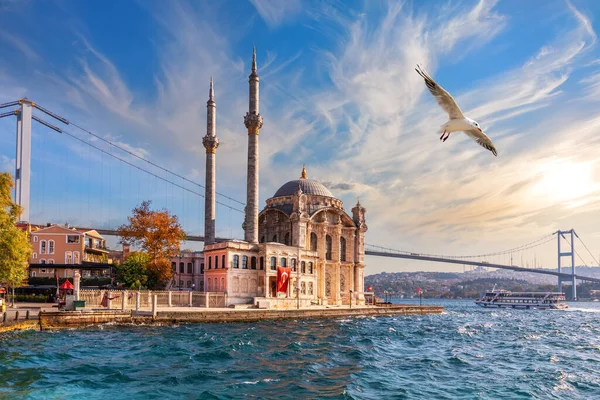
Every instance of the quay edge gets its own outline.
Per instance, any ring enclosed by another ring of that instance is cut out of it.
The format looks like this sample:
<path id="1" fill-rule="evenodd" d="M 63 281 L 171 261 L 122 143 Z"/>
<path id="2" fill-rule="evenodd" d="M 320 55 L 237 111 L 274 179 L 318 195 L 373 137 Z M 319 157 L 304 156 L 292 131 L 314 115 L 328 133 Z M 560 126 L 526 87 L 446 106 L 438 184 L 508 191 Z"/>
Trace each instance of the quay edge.
<path id="1" fill-rule="evenodd" d="M 151 311 L 113 311 L 109 310 L 61 312 L 41 312 L 39 318 L 41 330 L 51 330 L 81 328 L 92 325 L 107 324 L 164 324 L 197 323 L 250 322 L 257 322 L 265 320 L 276 320 L 318 318 L 343 318 L 348 317 L 410 315 L 441 314 L 445 307 L 439 306 L 391 305 L 387 306 L 351 308 L 300 309 L 293 310 L 233 309 L 222 309 L 179 311 L 159 310 L 154 317 Z"/>

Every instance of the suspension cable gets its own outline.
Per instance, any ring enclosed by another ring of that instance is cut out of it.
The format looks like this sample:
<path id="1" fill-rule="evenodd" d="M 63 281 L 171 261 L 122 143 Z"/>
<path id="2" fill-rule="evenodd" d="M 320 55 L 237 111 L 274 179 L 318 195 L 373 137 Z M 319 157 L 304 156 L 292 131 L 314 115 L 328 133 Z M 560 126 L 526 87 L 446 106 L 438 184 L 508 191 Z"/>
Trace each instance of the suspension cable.
<path id="1" fill-rule="evenodd" d="M 531 248 L 536 247 L 554 240 L 553 235 L 547 235 L 537 240 L 521 246 L 506 250 L 487 254 L 473 255 L 451 256 L 434 254 L 420 253 L 411 252 L 403 250 L 393 249 L 375 245 L 365 244 L 367 246 L 380 249 L 403 254 L 421 255 L 423 256 L 443 258 L 457 259 L 476 258 L 480 258 L 492 256 L 508 254 L 519 251 L 526 250 Z"/>
<path id="2" fill-rule="evenodd" d="M 194 191 L 185 187 L 160 176 L 152 172 L 138 166 L 122 158 L 108 152 L 104 150 L 99 147 L 92 144 L 63 129 L 61 132 L 93 148 L 103 153 L 137 169 L 155 177 L 161 180 L 171 184 L 196 195 L 204 198 L 204 194 Z M 226 207 L 244 214 L 244 211 L 234 207 L 225 204 L 218 201 L 215 202 Z"/>
<path id="3" fill-rule="evenodd" d="M 596 265 L 599 265 L 600 267 L 600 263 L 598 261 L 582 240 L 578 235 L 576 235 L 579 240 L 584 247 L 588 252 L 592 258 L 595 263 L 596 261 Z"/>
<path id="4" fill-rule="evenodd" d="M 69 121 L 69 124 L 104 142 L 130 155 L 155 167 L 160 169 L 181 179 L 188 182 L 198 186 L 204 189 L 205 186 L 197 182 L 195 182 L 183 176 L 165 168 L 145 158 L 138 155 L 133 152 L 122 147 L 110 141 L 71 121 Z M 245 203 L 235 199 L 231 197 L 218 192 L 214 192 L 218 195 L 228 199 L 232 201 L 245 206 Z M 44 109 L 44 112 L 49 111 Z"/>
<path id="5" fill-rule="evenodd" d="M 575 253 L 579 258 L 581 262 L 582 262 L 585 267 L 589 267 L 588 266 L 587 264 L 576 250 L 574 250 L 574 246 L 571 243 L 567 238 L 567 237 L 561 234 L 561 235 L 567 242 L 571 247 L 571 249 L 575 251 Z M 575 267 L 574 265 L 571 267 Z"/>

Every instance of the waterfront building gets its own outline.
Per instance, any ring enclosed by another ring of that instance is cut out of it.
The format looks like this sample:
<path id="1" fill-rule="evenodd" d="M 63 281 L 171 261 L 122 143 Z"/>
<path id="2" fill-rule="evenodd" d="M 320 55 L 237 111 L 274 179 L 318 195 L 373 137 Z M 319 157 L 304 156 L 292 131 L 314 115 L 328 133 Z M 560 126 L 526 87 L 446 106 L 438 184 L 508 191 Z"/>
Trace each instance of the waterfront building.
<path id="1" fill-rule="evenodd" d="M 29 261 L 29 277 L 73 277 L 76 270 L 80 270 L 82 277 L 99 276 L 109 275 L 110 267 L 105 239 L 95 230 L 79 229 L 50 224 L 45 227 L 41 226 L 29 225 L 25 228 L 30 230 L 30 239 L 33 251 Z"/>
<path id="2" fill-rule="evenodd" d="M 169 286 L 169 290 L 183 290 L 204 291 L 204 257 L 203 253 L 199 251 L 184 250 L 179 254 L 171 259 L 171 265 L 173 276 Z"/>
<path id="3" fill-rule="evenodd" d="M 364 238 L 367 227 L 365 221 L 365 208 L 358 202 L 352 210 L 352 217 L 345 212 L 342 201 L 338 199 L 320 182 L 308 178 L 303 166 L 300 178 L 283 184 L 271 198 L 267 199 L 265 208 L 259 213 L 258 199 L 259 185 L 259 135 L 264 121 L 259 112 L 259 79 L 254 51 L 249 82 L 249 110 L 244 118 L 248 136 L 247 201 L 243 226 L 245 240 L 232 240 L 216 243 L 214 237 L 214 225 L 216 220 L 214 204 L 216 185 L 215 177 L 217 141 L 216 134 L 216 105 L 212 80 L 210 86 L 207 108 L 207 135 L 202 139 L 207 153 L 206 166 L 205 224 L 206 240 L 204 250 L 204 290 L 208 292 L 227 292 L 227 304 L 264 303 L 269 307 L 289 299 L 301 302 L 304 306 L 312 304 L 349 304 L 352 292 L 355 303 L 364 303 Z M 276 293 L 277 266 L 291 268 L 290 284 L 286 293 Z"/>

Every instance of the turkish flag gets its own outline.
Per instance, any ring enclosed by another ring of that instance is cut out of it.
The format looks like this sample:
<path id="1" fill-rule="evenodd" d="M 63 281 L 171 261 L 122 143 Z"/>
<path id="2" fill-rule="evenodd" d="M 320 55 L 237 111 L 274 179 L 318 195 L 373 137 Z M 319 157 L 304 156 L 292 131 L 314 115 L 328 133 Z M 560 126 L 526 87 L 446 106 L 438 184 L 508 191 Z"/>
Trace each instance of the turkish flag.
<path id="1" fill-rule="evenodd" d="M 288 283 L 290 278 L 291 272 L 291 267 L 284 267 L 278 266 L 277 269 L 277 293 L 282 292 L 287 293 Z"/>

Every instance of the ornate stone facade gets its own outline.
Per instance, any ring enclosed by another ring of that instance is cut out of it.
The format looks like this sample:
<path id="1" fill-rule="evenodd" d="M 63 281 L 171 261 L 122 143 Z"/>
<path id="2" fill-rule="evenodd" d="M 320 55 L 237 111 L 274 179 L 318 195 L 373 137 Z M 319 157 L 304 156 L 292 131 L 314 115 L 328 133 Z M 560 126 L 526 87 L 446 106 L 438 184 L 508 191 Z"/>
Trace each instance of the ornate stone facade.
<path id="1" fill-rule="evenodd" d="M 300 179 L 287 182 L 266 202 L 266 207 L 258 214 L 258 139 L 263 120 L 259 113 L 259 80 L 256 68 L 256 55 L 254 51 L 251 76 L 249 76 L 250 92 L 249 110 L 244 119 L 248 134 L 248 157 L 247 202 L 244 221 L 245 241 L 234 240 L 220 243 L 206 243 L 204 248 L 205 264 L 205 290 L 227 292 L 227 304 L 272 301 L 277 304 L 291 300 L 305 306 L 312 304 L 349 304 L 352 296 L 355 304 L 364 303 L 364 236 L 367 229 L 365 222 L 365 209 L 359 202 L 352 210 L 352 218 L 345 212 L 342 201 L 338 199 L 321 183 L 308 178 L 304 167 Z M 291 267 L 292 271 L 287 293 L 276 293 L 277 266 Z"/>

